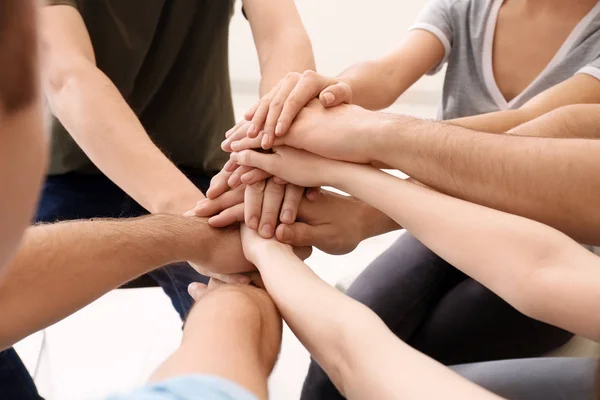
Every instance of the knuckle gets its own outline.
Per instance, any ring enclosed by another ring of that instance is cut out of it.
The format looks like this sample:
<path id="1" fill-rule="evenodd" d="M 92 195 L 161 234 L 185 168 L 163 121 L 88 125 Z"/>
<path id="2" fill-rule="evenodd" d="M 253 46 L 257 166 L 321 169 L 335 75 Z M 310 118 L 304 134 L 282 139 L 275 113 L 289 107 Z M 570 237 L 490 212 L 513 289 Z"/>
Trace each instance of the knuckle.
<path id="1" fill-rule="evenodd" d="M 264 180 L 263 180 L 250 185 L 248 187 L 253 190 L 263 192 L 265 189 L 266 184 Z"/>
<path id="2" fill-rule="evenodd" d="M 272 110 L 274 109 L 278 109 L 282 107 L 282 101 L 279 99 L 274 99 L 270 104 L 269 108 Z"/>

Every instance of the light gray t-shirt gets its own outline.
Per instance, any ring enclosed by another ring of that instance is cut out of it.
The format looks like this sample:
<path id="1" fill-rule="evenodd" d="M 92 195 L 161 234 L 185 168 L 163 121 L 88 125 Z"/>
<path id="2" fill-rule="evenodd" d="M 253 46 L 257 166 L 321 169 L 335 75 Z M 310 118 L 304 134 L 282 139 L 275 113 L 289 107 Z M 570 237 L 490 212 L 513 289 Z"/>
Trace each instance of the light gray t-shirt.
<path id="1" fill-rule="evenodd" d="M 444 63 L 448 64 L 444 85 L 442 107 L 439 115 L 440 119 L 451 119 L 509 109 L 517 109 L 538 94 L 578 73 L 585 73 L 593 76 L 600 80 L 600 1 L 579 23 L 547 66 L 533 82 L 520 94 L 508 103 L 495 82 L 492 63 L 492 50 L 497 18 L 503 0 L 432 0 L 420 16 L 417 23 L 410 29 L 422 29 L 434 34 L 443 44 L 446 50 L 444 60 L 430 74 L 438 73 Z"/>

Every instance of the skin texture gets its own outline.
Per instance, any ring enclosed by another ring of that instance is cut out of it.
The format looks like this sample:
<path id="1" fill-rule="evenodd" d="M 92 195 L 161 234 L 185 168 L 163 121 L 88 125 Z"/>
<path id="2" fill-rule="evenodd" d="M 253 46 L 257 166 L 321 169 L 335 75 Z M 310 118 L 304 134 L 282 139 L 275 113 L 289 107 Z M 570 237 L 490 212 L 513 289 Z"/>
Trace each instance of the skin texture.
<path id="1" fill-rule="evenodd" d="M 235 154 L 234 158 L 239 164 L 263 169 L 288 181 L 301 185 L 331 185 L 352 194 L 385 212 L 441 257 L 493 291 L 518 310 L 531 317 L 596 340 L 600 337 L 600 318 L 591 317 L 594 307 L 600 299 L 597 289 L 600 285 L 600 262 L 596 256 L 559 231 L 535 221 L 456 199 L 386 174 L 372 167 L 328 160 L 316 155 L 288 147 L 278 147 L 275 154 L 264 154 L 248 150 Z M 379 196 L 382 190 L 386 190 L 386 196 Z"/>

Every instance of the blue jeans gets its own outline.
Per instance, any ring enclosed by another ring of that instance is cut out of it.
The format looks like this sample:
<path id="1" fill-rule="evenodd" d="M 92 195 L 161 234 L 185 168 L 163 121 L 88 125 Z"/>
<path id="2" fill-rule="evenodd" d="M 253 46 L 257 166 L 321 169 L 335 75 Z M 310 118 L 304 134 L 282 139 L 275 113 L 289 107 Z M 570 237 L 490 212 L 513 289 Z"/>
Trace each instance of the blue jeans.
<path id="1" fill-rule="evenodd" d="M 103 175 L 89 175 L 70 173 L 62 175 L 49 176 L 45 182 L 35 222 L 53 222 L 78 219 L 101 218 L 123 218 L 138 217 L 149 213 L 107 178 Z M 169 297 L 183 321 L 194 303 L 187 292 L 187 286 L 192 282 L 197 281 L 206 283 L 208 279 L 198 273 L 186 263 L 177 263 L 156 270 L 148 274 L 152 279 L 158 283 Z M 4 399 L 41 400 L 34 383 L 19 357 L 13 348 L 0 353 L 0 397 Z M 204 193 L 210 184 L 210 176 L 187 176 Z"/>

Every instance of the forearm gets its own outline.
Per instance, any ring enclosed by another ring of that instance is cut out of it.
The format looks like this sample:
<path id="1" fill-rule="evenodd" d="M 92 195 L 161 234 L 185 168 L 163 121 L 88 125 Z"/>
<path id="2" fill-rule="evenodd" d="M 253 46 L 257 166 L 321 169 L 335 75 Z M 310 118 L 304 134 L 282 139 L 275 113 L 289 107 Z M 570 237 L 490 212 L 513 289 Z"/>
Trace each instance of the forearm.
<path id="1" fill-rule="evenodd" d="M 446 123 L 478 131 L 490 133 L 504 133 L 511 129 L 529 121 L 531 118 L 528 113 L 521 110 L 505 110 L 501 111 L 467 117 L 445 121 Z"/>
<path id="2" fill-rule="evenodd" d="M 282 79 L 290 72 L 302 72 L 306 70 L 316 70 L 316 67 L 310 41 L 305 32 L 293 29 L 288 32 L 284 32 L 269 45 L 267 49 L 263 50 L 263 54 L 260 60 L 261 69 L 260 96 L 266 95 Z"/>
<path id="3" fill-rule="evenodd" d="M 167 158 L 152 142 L 140 122 L 111 81 L 99 70 L 92 65 L 79 68 L 52 85 L 46 85 L 47 98 L 53 112 L 88 156 L 100 170 L 146 209 L 154 213 L 183 213 L 204 196 Z"/>
<path id="4" fill-rule="evenodd" d="M 209 291 L 195 305 L 186 321 L 182 343 L 178 350 L 154 372 L 151 380 L 156 381 L 192 374 L 216 376 L 232 381 L 245 388 L 261 399 L 267 399 L 267 379 L 273 369 L 281 344 L 282 323 L 279 313 L 267 294 L 263 290 L 248 286 L 226 285 Z"/>
<path id="5" fill-rule="evenodd" d="M 390 83 L 395 77 L 396 73 L 395 69 L 388 65 L 383 65 L 376 61 L 366 61 L 355 65 L 347 69 L 338 76 L 338 79 L 348 84 L 352 90 L 352 103 L 371 110 L 380 110 L 388 107 L 394 103 L 401 93 Z"/>
<path id="6" fill-rule="evenodd" d="M 585 243 L 600 244 L 600 211 L 594 206 L 600 193 L 600 179 L 590 172 L 600 167 L 600 159 L 596 156 L 600 150 L 600 142 L 585 140 L 576 140 L 514 137 L 481 133 L 458 127 L 400 116 L 380 115 L 369 137 L 375 137 L 370 148 L 372 159 L 393 166 L 420 182 L 438 191 L 479 204 L 536 220 L 552 226 Z M 527 123 L 528 132 L 552 131 L 560 126 L 555 120 L 552 126 L 543 125 L 541 119 Z"/>
<path id="7" fill-rule="evenodd" d="M 349 399 L 385 399 L 400 396 L 407 399 L 435 398 L 444 394 L 449 398 L 473 398 L 480 399 L 495 398 L 483 390 L 457 376 L 438 363 L 419 353 L 397 339 L 373 312 L 359 303 L 345 296 L 321 280 L 289 251 L 282 251 L 280 247 L 265 253 L 257 263 L 267 289 L 288 325 L 317 361 L 322 366 L 338 389 Z M 432 379 L 439 383 L 433 386 L 425 384 Z"/>
<path id="8" fill-rule="evenodd" d="M 145 273 L 168 263 L 186 260 L 195 253 L 188 250 L 205 244 L 208 252 L 212 235 L 207 224 L 195 218 L 159 215 L 128 220 L 117 220 L 79 221 L 31 227 L 26 233 L 19 251 L 0 281 L 0 316 L 5 323 L 0 331 L 0 348 L 8 346 L 29 334 L 56 322 L 83 307 L 109 291 Z"/>

